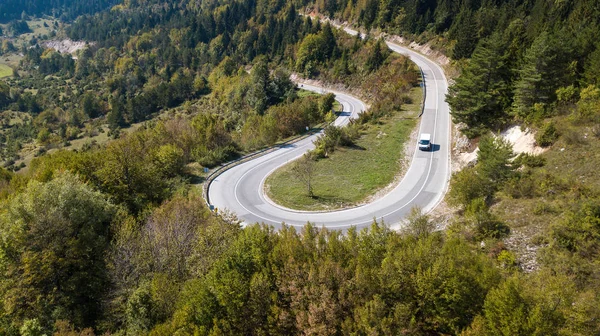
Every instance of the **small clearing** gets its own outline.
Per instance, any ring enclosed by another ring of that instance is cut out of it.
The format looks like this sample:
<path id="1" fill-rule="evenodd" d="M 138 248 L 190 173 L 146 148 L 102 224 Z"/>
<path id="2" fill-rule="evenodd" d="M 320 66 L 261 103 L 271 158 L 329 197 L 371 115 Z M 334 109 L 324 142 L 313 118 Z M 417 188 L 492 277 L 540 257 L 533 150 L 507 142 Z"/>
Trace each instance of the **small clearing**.
<path id="1" fill-rule="evenodd" d="M 509 128 L 500 134 L 502 137 L 510 142 L 513 146 L 513 150 L 516 154 L 525 153 L 534 155 L 538 155 L 544 153 L 548 148 L 543 148 L 536 145 L 535 136 L 533 132 L 528 129 L 522 130 L 520 126 L 517 125 Z"/>
<path id="2" fill-rule="evenodd" d="M 0 64 L 0 78 L 9 77 L 13 75 L 13 71 L 12 68 L 5 64 Z"/>
<path id="3" fill-rule="evenodd" d="M 525 153 L 535 155 L 539 155 L 547 151 L 547 149 L 536 145 L 535 137 L 535 133 L 528 129 L 522 130 L 521 126 L 517 125 L 511 127 L 500 133 L 500 136 L 512 144 L 514 153 L 517 154 Z M 458 165 L 458 169 L 453 169 L 454 171 L 459 170 L 468 165 L 476 163 L 477 157 L 477 153 L 479 149 L 478 147 L 471 151 L 465 152 L 459 151 L 456 155 Z M 467 146 L 457 146 L 454 147 L 469 147 Z M 459 141 L 460 140 L 455 140 L 455 142 Z"/>
<path id="4" fill-rule="evenodd" d="M 72 54 L 79 50 L 84 49 L 89 45 L 91 45 L 90 43 L 83 41 L 73 41 L 69 39 L 65 39 L 63 40 L 51 40 L 43 43 L 43 46 L 47 48 L 51 48 L 61 53 L 68 53 Z"/>

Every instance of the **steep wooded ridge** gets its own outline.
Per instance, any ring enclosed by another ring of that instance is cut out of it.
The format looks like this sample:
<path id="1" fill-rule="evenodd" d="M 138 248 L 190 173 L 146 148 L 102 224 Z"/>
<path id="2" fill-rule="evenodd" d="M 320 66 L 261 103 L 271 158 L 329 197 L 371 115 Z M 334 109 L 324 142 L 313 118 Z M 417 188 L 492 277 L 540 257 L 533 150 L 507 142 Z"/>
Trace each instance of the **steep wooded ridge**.
<path id="1" fill-rule="evenodd" d="M 2 40 L 3 59 L 23 57 L 14 77 L 0 81 L 1 155 L 7 169 L 0 169 L 0 334 L 5 335 L 305 335 L 595 335 L 600 333 L 599 243 L 600 231 L 600 181 L 598 173 L 600 89 L 596 87 L 598 76 L 598 7 L 595 1 L 550 2 L 348 1 L 145 1 L 127 1 L 97 15 L 80 17 L 65 32 L 70 38 L 95 42 L 73 57 L 43 48 L 37 41 Z M 360 91 L 372 106 L 351 128 L 330 130 L 344 141 L 323 141 L 326 146 L 338 146 L 360 136 L 361 124 L 375 122 L 408 102 L 407 92 L 418 84 L 419 74 L 408 59 L 389 53 L 382 40 L 355 38 L 324 24 L 302 18 L 297 11 L 320 12 L 370 28 L 379 28 L 426 42 L 436 37 L 434 47 L 448 49 L 462 70 L 448 98 L 456 120 L 465 124 L 465 133 L 479 141 L 478 163 L 454 175 L 448 200 L 460 209 L 445 231 L 436 231 L 436 222 L 414 210 L 404 231 L 395 233 L 379 222 L 364 230 L 330 231 L 308 225 L 299 230 L 285 226 L 278 230 L 256 224 L 243 229 L 232 215 L 217 216 L 206 208 L 195 184 L 202 181 L 200 170 L 285 139 L 332 119 L 332 95 L 314 96 L 295 89 L 289 78 L 290 71 Z M 550 148 L 543 156 L 514 156 L 509 145 L 487 134 L 515 120 L 538 130 L 538 142 Z M 511 248 L 511 238 L 525 237 L 534 251 L 536 263 L 524 273 L 519 252 Z"/>

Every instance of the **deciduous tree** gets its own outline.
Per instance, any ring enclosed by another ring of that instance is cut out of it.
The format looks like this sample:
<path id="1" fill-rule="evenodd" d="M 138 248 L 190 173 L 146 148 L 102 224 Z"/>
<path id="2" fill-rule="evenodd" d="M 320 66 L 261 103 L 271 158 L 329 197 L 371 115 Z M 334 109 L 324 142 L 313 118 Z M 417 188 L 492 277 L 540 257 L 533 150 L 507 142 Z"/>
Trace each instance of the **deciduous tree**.
<path id="1" fill-rule="evenodd" d="M 66 173 L 47 183 L 32 182 L 6 206 L 5 211 L 0 220 L 2 280 L 2 294 L 3 310 L 16 321 L 37 318 L 45 330 L 49 330 L 54 320 L 61 319 L 72 321 L 78 327 L 93 326 L 101 313 L 101 299 L 107 288 L 108 282 L 104 257 L 110 240 L 109 226 L 117 209 L 106 200 L 105 196 L 79 181 L 75 176 Z"/>
<path id="2" fill-rule="evenodd" d="M 295 161 L 292 169 L 294 176 L 298 179 L 305 185 L 306 189 L 307 196 L 314 197 L 313 187 L 312 183 L 314 175 L 315 163 L 314 159 L 308 154 L 304 154 L 301 158 Z"/>

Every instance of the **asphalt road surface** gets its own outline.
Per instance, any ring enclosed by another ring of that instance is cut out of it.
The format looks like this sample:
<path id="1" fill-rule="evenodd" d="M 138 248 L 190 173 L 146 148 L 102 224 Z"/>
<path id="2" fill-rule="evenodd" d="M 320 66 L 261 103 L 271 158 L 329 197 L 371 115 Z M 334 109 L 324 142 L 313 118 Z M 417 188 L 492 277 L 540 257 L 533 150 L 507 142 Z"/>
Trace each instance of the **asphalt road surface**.
<path id="1" fill-rule="evenodd" d="M 295 143 L 283 146 L 268 154 L 231 168 L 215 178 L 208 188 L 208 201 L 218 209 L 227 209 L 237 215 L 245 224 L 257 223 L 265 223 L 278 228 L 283 223 L 294 226 L 304 226 L 308 221 L 318 226 L 343 230 L 353 226 L 360 228 L 370 225 L 375 220 L 382 221 L 396 229 L 400 224 L 413 207 L 418 206 L 426 213 L 439 204 L 446 191 L 450 174 L 450 122 L 449 109 L 445 99 L 448 85 L 442 69 L 437 64 L 420 54 L 409 49 L 392 43 L 387 44 L 393 51 L 409 56 L 421 69 L 424 75 L 426 95 L 419 133 L 430 133 L 432 137 L 432 151 L 420 151 L 416 148 L 411 164 L 401 182 L 387 194 L 371 203 L 350 209 L 328 212 L 315 212 L 291 210 L 275 204 L 266 198 L 263 191 L 265 178 L 278 168 L 296 159 L 314 147 L 313 143 L 317 134 Z M 322 93 L 334 92 L 338 101 L 343 104 L 343 111 L 334 123 L 342 126 L 365 109 L 365 104 L 353 96 L 304 84 L 302 88 Z M 346 28 L 351 35 L 357 33 Z"/>

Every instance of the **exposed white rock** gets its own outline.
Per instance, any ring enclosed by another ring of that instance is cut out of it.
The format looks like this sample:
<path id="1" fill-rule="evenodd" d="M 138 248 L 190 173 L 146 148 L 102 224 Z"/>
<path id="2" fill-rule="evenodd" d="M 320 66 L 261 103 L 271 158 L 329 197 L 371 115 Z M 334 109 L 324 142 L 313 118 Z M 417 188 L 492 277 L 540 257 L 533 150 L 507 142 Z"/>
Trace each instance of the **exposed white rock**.
<path id="1" fill-rule="evenodd" d="M 525 153 L 536 155 L 538 155 L 546 151 L 548 148 L 543 148 L 536 145 L 535 138 L 535 134 L 528 129 L 522 130 L 520 126 L 513 126 L 502 132 L 501 136 L 508 141 L 513 145 L 513 150 L 516 154 Z"/>
<path id="2" fill-rule="evenodd" d="M 88 45 L 92 45 L 94 43 L 90 43 L 83 41 L 73 41 L 69 39 L 62 40 L 53 40 L 43 43 L 43 46 L 47 48 L 51 48 L 61 53 L 68 53 L 72 54 L 79 50 L 86 48 Z"/>

